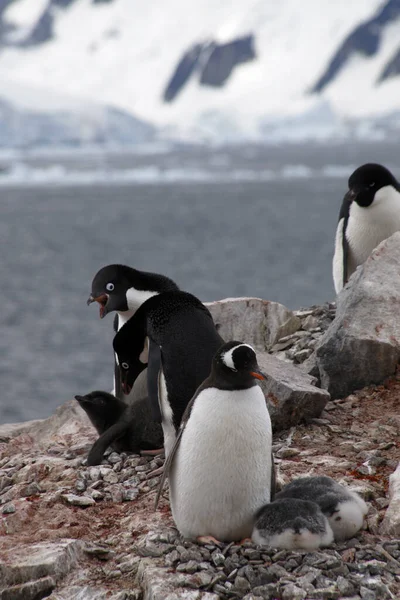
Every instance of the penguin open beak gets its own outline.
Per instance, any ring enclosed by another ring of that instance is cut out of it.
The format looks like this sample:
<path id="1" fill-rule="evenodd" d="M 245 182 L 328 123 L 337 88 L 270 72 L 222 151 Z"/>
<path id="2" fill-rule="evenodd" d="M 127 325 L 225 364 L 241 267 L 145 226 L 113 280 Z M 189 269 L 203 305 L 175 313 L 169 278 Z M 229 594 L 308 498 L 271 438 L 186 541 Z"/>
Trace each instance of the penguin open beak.
<path id="1" fill-rule="evenodd" d="M 255 370 L 250 372 L 250 375 L 255 378 L 261 380 L 266 380 L 267 378 L 267 376 L 258 369 Z"/>
<path id="2" fill-rule="evenodd" d="M 95 301 L 99 303 L 100 307 L 100 318 L 103 318 L 107 313 L 106 305 L 108 300 L 108 296 L 107 294 L 103 294 L 96 297 L 95 297 L 91 294 L 88 299 L 87 301 L 87 305 L 89 305 Z"/>

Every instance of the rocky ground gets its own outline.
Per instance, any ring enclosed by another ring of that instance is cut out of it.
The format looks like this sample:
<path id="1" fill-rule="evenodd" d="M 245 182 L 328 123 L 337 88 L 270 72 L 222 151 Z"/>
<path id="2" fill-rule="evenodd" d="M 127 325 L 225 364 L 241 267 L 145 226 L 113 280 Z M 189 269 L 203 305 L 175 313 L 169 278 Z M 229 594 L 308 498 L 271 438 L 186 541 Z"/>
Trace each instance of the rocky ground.
<path id="1" fill-rule="evenodd" d="M 275 437 L 274 448 L 280 481 L 284 483 L 299 475 L 326 474 L 357 489 L 370 505 L 365 528 L 354 540 L 313 553 L 281 551 L 251 545 L 200 546 L 181 540 L 174 528 L 165 492 L 158 512 L 152 510 L 158 479 L 151 472 L 162 464 L 162 459 L 111 453 L 100 467 L 85 466 L 85 457 L 95 434 L 82 411 L 71 401 L 45 422 L 0 431 L 0 564 L 0 599 L 30 600 L 48 596 L 54 600 L 131 600 L 145 598 L 156 600 L 237 598 L 256 599 L 315 599 L 346 598 L 370 600 L 400 597 L 400 539 L 382 533 L 382 524 L 388 504 L 388 482 L 400 459 L 400 377 L 399 373 L 381 386 L 369 387 L 344 399 L 329 402 L 321 417 L 306 425 L 300 425 Z"/>

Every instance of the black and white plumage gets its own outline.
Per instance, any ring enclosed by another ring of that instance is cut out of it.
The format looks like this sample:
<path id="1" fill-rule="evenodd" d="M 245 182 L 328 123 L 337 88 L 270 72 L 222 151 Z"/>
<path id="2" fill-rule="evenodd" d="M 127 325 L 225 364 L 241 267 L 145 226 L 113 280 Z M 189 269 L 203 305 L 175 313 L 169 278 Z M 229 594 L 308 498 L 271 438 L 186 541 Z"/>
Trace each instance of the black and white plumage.
<path id="1" fill-rule="evenodd" d="M 333 263 L 333 278 L 336 293 L 339 293 L 358 266 L 364 263 L 375 248 L 383 241 L 400 229 L 400 184 L 390 171 L 380 164 L 368 163 L 356 169 L 350 177 L 348 183 L 349 190 L 344 197 L 340 212 L 336 233 Z"/>
<path id="2" fill-rule="evenodd" d="M 79 395 L 75 397 L 81 407 L 86 413 L 99 434 L 99 437 L 93 445 L 88 456 L 88 465 L 96 465 L 101 463 L 105 451 L 110 446 L 117 452 L 129 451 L 136 452 L 143 450 L 152 450 L 162 447 L 163 441 L 162 429 L 159 423 L 154 422 L 148 400 L 146 396 L 136 399 L 134 403 L 128 406 L 125 402 L 106 392 L 100 391 L 94 391 L 83 396 Z"/>
<path id="3" fill-rule="evenodd" d="M 295 498 L 299 499 L 310 500 L 317 503 L 328 520 L 334 535 L 335 541 L 341 541 L 345 539 L 353 537 L 355 533 L 360 530 L 363 524 L 364 518 L 368 511 L 368 507 L 362 498 L 358 494 L 347 488 L 339 484 L 331 478 L 324 476 L 316 476 L 314 477 L 306 477 L 295 479 L 283 488 L 280 492 L 276 494 L 276 500 L 280 500 L 286 498 Z"/>
<path id="4" fill-rule="evenodd" d="M 271 499 L 272 479 L 274 475 L 272 464 L 272 440 L 271 423 L 264 395 L 256 380 L 266 378 L 259 369 L 253 347 L 233 340 L 222 346 L 214 357 L 211 374 L 198 389 L 186 410 L 174 445 L 166 460 L 163 476 L 156 501 L 157 505 L 165 478 L 169 478 L 171 509 L 176 526 L 183 536 L 191 539 L 211 536 L 221 541 L 236 541 L 251 535 L 257 510 Z"/>
<path id="5" fill-rule="evenodd" d="M 179 289 L 175 282 L 163 275 L 141 271 L 125 265 L 111 264 L 100 269 L 93 278 L 91 293 L 87 301 L 88 305 L 94 302 L 98 303 L 100 307 L 100 318 L 104 318 L 107 314 L 113 311 L 117 312 L 114 322 L 114 330 L 118 331 L 132 316 L 145 301 L 161 292 Z M 114 387 L 113 392 L 117 397 L 125 399 L 128 403 L 132 401 L 123 395 L 119 387 L 120 376 L 118 364 L 115 360 L 114 373 Z"/>
<path id="6" fill-rule="evenodd" d="M 252 534 L 252 541 L 257 544 L 277 548 L 314 550 L 320 547 L 329 545 L 333 542 L 334 536 L 330 524 L 318 505 L 312 501 L 295 498 L 282 498 L 264 506 L 256 513 L 256 521 Z"/>
<path id="7" fill-rule="evenodd" d="M 161 420 L 164 433 L 164 444 L 166 456 L 172 447 L 184 412 L 196 389 L 210 373 L 213 355 L 224 342 L 218 333 L 210 313 L 200 300 L 188 293 L 179 291 L 173 291 L 160 294 L 147 300 L 118 332 L 113 342 L 121 370 L 123 393 L 128 393 L 140 372 L 147 366 L 148 393 L 155 417 Z"/>

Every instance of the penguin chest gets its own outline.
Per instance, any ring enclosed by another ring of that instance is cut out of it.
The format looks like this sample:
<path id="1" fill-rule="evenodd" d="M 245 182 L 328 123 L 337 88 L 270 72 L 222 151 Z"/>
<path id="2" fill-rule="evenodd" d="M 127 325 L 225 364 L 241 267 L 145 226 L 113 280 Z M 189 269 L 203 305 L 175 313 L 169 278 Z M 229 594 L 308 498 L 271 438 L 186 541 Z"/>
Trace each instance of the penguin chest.
<path id="1" fill-rule="evenodd" d="M 386 199 L 367 208 L 359 207 L 355 202 L 352 206 L 346 230 L 346 236 L 349 246 L 350 251 L 349 262 L 350 272 L 353 272 L 357 267 L 365 262 L 372 252 L 381 242 L 400 230 L 400 196 L 392 200 Z"/>
<path id="2" fill-rule="evenodd" d="M 238 391 L 228 391 L 209 388 L 201 392 L 195 401 L 191 415 L 183 433 L 170 474 L 170 491 L 172 512 L 178 529 L 186 537 L 192 538 L 202 535 L 212 535 L 222 541 L 236 540 L 250 536 L 256 511 L 264 504 L 270 502 L 271 464 L 271 424 L 263 393 L 257 385 L 250 389 Z"/>

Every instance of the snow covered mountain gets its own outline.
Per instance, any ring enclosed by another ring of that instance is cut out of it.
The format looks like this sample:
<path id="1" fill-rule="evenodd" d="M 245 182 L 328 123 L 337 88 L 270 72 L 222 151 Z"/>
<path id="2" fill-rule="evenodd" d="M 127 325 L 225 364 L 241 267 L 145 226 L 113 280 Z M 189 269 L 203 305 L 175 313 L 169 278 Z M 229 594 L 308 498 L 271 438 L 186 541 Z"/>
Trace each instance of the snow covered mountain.
<path id="1" fill-rule="evenodd" d="M 0 98 L 6 99 L 8 105 L 43 114 L 59 115 L 59 98 L 65 98 L 68 115 L 76 115 L 76 107 L 97 106 L 96 110 L 79 108 L 80 122 L 68 117 L 69 127 L 79 129 L 80 125 L 95 139 L 98 133 L 113 138 L 114 118 L 119 122 L 117 138 L 143 140 L 154 135 L 150 123 L 164 136 L 192 139 L 235 140 L 244 138 L 267 139 L 343 136 L 376 130 L 383 135 L 400 127 L 400 0 L 281 0 L 277 2 L 258 0 L 156 0 L 137 2 L 130 0 L 0 0 Z M 86 120 L 96 112 L 102 115 L 103 129 L 88 128 Z M 48 97 L 47 103 L 31 106 L 29 88 L 38 97 Z M 104 129 L 104 110 L 112 125 Z"/>

